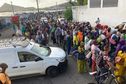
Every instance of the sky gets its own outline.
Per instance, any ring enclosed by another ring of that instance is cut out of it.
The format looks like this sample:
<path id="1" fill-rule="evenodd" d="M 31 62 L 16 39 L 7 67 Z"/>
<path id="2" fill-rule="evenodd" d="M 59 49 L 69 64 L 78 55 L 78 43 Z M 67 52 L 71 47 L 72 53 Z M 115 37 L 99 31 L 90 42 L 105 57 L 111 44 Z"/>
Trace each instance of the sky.
<path id="1" fill-rule="evenodd" d="M 11 1 L 12 1 L 13 5 L 16 5 L 26 7 L 36 7 L 36 0 L 5 0 L 0 0 L 0 7 L 5 3 L 11 4 Z M 39 2 L 40 9 L 41 8 L 55 5 L 57 4 L 55 3 L 59 4 L 64 3 L 70 0 L 38 0 Z"/>

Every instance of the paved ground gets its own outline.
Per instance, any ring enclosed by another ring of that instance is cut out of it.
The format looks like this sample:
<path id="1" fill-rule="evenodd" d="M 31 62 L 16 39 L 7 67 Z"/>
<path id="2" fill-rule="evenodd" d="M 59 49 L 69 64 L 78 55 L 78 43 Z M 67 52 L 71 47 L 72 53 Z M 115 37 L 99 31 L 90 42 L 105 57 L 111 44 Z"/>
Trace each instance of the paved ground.
<path id="1" fill-rule="evenodd" d="M 14 80 L 13 79 L 12 84 L 88 84 L 89 82 L 93 82 L 93 78 L 91 76 L 90 77 L 88 73 L 81 74 L 77 73 L 76 66 L 76 64 L 75 59 L 74 61 L 72 57 L 70 57 L 69 60 L 69 65 L 67 71 L 54 78 L 50 78 L 45 76 L 39 76 L 28 78 Z"/>

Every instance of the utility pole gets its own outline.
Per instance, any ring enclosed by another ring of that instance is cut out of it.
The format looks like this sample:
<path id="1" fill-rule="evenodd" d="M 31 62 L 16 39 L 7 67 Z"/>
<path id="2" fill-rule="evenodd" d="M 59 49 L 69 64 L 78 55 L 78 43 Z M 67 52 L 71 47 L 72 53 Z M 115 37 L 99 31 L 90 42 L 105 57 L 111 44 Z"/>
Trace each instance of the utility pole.
<path id="1" fill-rule="evenodd" d="M 14 16 L 14 9 L 12 1 L 11 0 L 11 5 L 13 14 Z"/>
<path id="2" fill-rule="evenodd" d="M 38 14 L 39 12 L 39 5 L 38 0 L 36 0 L 37 6 Z"/>
<path id="3" fill-rule="evenodd" d="M 57 17 L 58 19 L 58 6 L 56 1 L 56 7 Z"/>
<path id="4" fill-rule="evenodd" d="M 38 15 L 37 19 L 41 18 L 40 17 L 39 5 L 38 0 L 36 0 L 38 13 L 37 15 Z"/>
<path id="5" fill-rule="evenodd" d="M 56 3 L 56 11 L 57 9 L 57 1 Z"/>

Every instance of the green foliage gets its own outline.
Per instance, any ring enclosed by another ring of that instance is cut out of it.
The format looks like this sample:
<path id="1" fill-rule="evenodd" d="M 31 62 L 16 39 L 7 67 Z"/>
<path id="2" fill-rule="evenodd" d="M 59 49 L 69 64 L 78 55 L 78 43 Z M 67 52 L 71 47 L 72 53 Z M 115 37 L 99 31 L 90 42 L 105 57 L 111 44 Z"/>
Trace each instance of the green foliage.
<path id="1" fill-rule="evenodd" d="M 83 5 L 87 5 L 88 4 L 88 0 L 84 0 Z"/>
<path id="2" fill-rule="evenodd" d="M 83 5 L 83 1 L 85 0 L 77 0 L 78 4 L 79 5 Z"/>
<path id="3" fill-rule="evenodd" d="M 65 9 L 67 10 L 64 12 L 64 16 L 66 20 L 67 19 L 69 21 L 71 21 L 73 19 L 72 14 L 72 8 L 70 7 Z"/>
<path id="4" fill-rule="evenodd" d="M 89 0 L 77 0 L 79 6 L 80 5 L 87 5 L 88 1 Z"/>

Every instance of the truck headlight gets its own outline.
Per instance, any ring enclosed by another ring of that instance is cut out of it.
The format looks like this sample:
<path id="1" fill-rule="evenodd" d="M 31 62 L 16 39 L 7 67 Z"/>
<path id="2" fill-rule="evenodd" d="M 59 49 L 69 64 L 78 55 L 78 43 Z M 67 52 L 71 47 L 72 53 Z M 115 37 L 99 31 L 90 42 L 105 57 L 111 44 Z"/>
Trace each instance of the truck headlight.
<path id="1" fill-rule="evenodd" d="M 60 62 L 64 62 L 65 60 L 65 58 L 58 58 L 60 59 L 55 59 Z"/>

